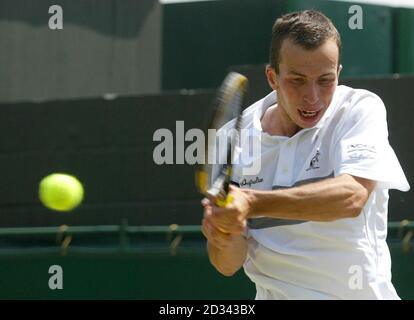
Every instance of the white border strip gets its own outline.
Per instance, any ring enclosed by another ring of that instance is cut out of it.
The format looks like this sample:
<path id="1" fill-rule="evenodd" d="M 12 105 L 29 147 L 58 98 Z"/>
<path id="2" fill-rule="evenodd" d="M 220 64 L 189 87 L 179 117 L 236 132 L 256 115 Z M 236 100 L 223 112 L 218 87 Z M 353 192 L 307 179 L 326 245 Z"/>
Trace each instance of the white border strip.
<path id="1" fill-rule="evenodd" d="M 414 0 L 336 0 L 334 1 L 348 2 L 365 4 L 380 5 L 392 7 L 414 8 Z"/>
<path id="2" fill-rule="evenodd" d="M 332 1 L 348 2 L 365 4 L 380 5 L 392 7 L 397 7 L 414 8 L 414 0 L 329 0 Z M 163 4 L 184 3 L 192 2 L 211 1 L 218 1 L 220 0 L 159 0 L 159 2 Z M 226 0 L 222 0 L 220 1 L 225 1 Z"/>

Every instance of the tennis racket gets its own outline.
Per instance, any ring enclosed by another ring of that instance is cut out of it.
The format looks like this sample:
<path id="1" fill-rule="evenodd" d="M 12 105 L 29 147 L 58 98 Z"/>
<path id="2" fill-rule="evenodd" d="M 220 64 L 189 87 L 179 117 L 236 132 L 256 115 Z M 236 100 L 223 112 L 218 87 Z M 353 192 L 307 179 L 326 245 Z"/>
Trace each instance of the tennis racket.
<path id="1" fill-rule="evenodd" d="M 208 140 L 205 144 L 205 161 L 197 167 L 195 176 L 198 189 L 204 196 L 213 196 L 216 200 L 216 206 L 224 207 L 234 200 L 228 195 L 233 169 L 234 159 L 233 159 L 235 147 L 239 144 L 241 123 L 242 119 L 242 107 L 247 88 L 248 81 L 246 77 L 236 72 L 230 72 L 225 78 L 218 91 L 211 109 L 204 132 Z M 224 154 L 227 159 L 218 159 L 220 154 L 218 147 L 222 148 L 222 144 L 217 144 L 221 139 L 217 136 L 222 134 L 226 136 Z M 221 127 L 226 124 L 225 128 Z"/>

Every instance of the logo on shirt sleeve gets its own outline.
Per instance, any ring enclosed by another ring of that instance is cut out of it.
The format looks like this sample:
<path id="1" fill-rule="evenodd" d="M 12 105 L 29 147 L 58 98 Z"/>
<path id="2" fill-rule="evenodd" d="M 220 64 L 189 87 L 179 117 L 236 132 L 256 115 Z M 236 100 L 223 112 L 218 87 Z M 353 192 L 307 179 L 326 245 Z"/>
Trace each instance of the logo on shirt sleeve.
<path id="1" fill-rule="evenodd" d="M 351 144 L 347 146 L 347 153 L 350 159 L 375 159 L 377 154 L 377 151 L 375 147 L 376 146 L 364 144 Z"/>

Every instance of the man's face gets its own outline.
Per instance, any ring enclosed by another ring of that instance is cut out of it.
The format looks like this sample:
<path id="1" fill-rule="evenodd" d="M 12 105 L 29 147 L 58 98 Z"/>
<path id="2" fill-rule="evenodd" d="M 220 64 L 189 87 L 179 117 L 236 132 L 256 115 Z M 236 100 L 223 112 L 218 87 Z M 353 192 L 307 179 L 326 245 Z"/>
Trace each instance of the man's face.
<path id="1" fill-rule="evenodd" d="M 327 109 L 332 99 L 334 93 L 337 86 L 340 69 L 338 71 L 338 48 L 334 40 L 330 39 L 316 49 L 311 50 L 307 50 L 287 39 L 282 44 L 280 53 L 279 74 L 269 67 L 266 71 L 270 86 L 278 92 L 278 104 L 280 114 L 285 126 L 289 127 L 310 128 L 316 125 Z"/>

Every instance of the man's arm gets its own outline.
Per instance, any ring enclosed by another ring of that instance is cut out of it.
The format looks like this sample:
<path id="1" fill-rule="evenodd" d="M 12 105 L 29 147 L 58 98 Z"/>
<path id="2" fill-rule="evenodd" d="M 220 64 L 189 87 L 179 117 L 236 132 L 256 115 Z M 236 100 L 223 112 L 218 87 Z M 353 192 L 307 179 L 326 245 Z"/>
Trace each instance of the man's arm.
<path id="1" fill-rule="evenodd" d="M 262 216 L 283 219 L 313 221 L 331 221 L 344 218 L 357 217 L 362 210 L 370 194 L 375 187 L 376 182 L 346 174 L 340 176 L 296 187 L 285 189 L 269 191 L 265 191 L 233 188 L 231 190 L 234 200 L 232 204 L 224 208 L 213 207 L 212 214 L 211 223 L 215 226 L 229 233 L 237 232 L 242 228 L 246 218 L 251 218 Z"/>
<path id="2" fill-rule="evenodd" d="M 212 225 L 209 221 L 211 214 L 211 206 L 205 204 L 205 217 L 202 223 L 202 231 L 208 241 L 207 246 L 209 259 L 212 265 L 222 274 L 226 276 L 231 276 L 237 272 L 242 266 L 246 258 L 247 252 L 247 240 L 240 234 L 225 234 Z"/>
<path id="3" fill-rule="evenodd" d="M 263 216 L 285 219 L 316 221 L 331 221 L 344 218 L 350 218 L 358 216 L 362 210 L 370 194 L 375 187 L 375 182 L 373 181 L 345 174 L 340 176 L 309 184 L 297 187 L 279 190 L 269 191 L 261 191 L 249 190 L 248 193 L 252 206 L 248 217 Z"/>
<path id="4" fill-rule="evenodd" d="M 207 242 L 208 253 L 209 259 L 212 265 L 222 274 L 226 276 L 232 276 L 242 267 L 244 262 L 246 258 L 247 250 L 247 243 L 245 238 L 239 235 L 238 236 L 234 236 L 235 238 L 232 243 L 228 247 L 224 249 L 220 249 L 214 246 L 211 242 Z"/>

